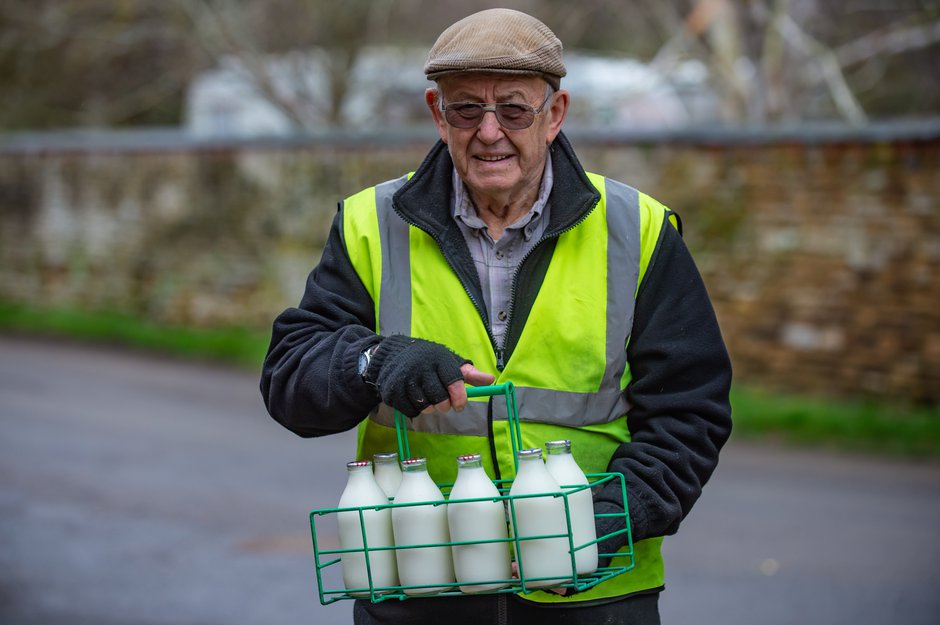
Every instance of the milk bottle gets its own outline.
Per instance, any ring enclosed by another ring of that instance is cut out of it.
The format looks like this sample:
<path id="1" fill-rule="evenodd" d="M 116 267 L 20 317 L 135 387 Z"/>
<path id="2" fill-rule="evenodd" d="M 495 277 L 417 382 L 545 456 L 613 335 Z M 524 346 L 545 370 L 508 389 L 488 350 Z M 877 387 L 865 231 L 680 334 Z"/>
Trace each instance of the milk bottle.
<path id="1" fill-rule="evenodd" d="M 337 512 L 340 548 L 345 549 L 363 549 L 364 545 L 369 547 L 367 567 L 365 550 L 341 553 L 341 562 L 345 587 L 349 589 L 367 589 L 349 593 L 355 596 L 369 596 L 369 588 L 398 586 L 398 577 L 394 550 L 371 551 L 376 547 L 393 546 L 393 538 L 390 508 L 376 510 L 362 509 L 362 523 L 359 511 Z M 347 463 L 347 483 L 338 504 L 338 508 L 364 507 L 386 505 L 388 501 L 385 494 L 375 481 L 370 460 Z M 365 544 L 363 538 L 363 525 L 365 529 Z M 369 576 L 371 570 L 371 586 Z"/>
<path id="2" fill-rule="evenodd" d="M 570 492 L 570 487 L 585 485 L 589 483 L 587 478 L 574 459 L 571 453 L 571 442 L 567 440 L 545 442 L 546 454 L 545 464 L 547 469 L 566 492 Z M 571 525 L 572 542 L 575 549 L 596 539 L 596 532 L 593 499 L 590 488 L 586 488 L 569 494 L 567 498 Z M 588 574 L 594 572 L 598 565 L 598 550 L 596 542 L 575 551 L 576 570 L 578 574 Z"/>
<path id="3" fill-rule="evenodd" d="M 393 531 L 397 550 L 398 571 L 402 586 L 429 586 L 425 588 L 404 589 L 405 594 L 415 595 L 439 592 L 455 588 L 435 584 L 456 582 L 450 545 L 414 548 L 401 548 L 410 545 L 450 543 L 445 505 L 422 505 L 406 506 L 402 505 L 419 502 L 442 502 L 443 496 L 440 490 L 429 476 L 425 457 L 402 461 L 402 480 L 396 496 L 392 516 Z"/>
<path id="4" fill-rule="evenodd" d="M 511 567 L 505 510 L 498 490 L 483 470 L 481 454 L 474 454 L 457 457 L 458 470 L 455 482 L 450 493 L 447 509 L 448 523 L 452 542 L 500 540 L 504 541 L 452 546 L 453 557 L 457 582 L 461 583 L 460 590 L 466 593 L 484 592 L 508 586 L 510 582 L 483 584 L 478 582 L 511 579 Z M 452 503 L 457 499 L 493 498 L 489 500 Z"/>
<path id="5" fill-rule="evenodd" d="M 389 499 L 394 499 L 401 482 L 402 476 L 397 452 L 382 452 L 374 454 L 373 458 L 374 464 L 374 473 L 376 481 L 386 494 Z"/>
<path id="6" fill-rule="evenodd" d="M 541 448 L 521 450 L 518 455 L 518 471 L 510 491 L 511 503 L 515 516 L 513 528 L 514 536 L 519 537 L 518 550 L 521 564 L 520 577 L 524 576 L 526 588 L 552 587 L 571 580 L 572 569 L 564 502 L 560 496 L 529 497 L 516 499 L 515 496 L 542 493 L 560 493 L 560 487 L 543 463 Z M 560 535 L 554 538 L 544 538 L 526 539 L 531 536 Z M 549 578 L 539 580 L 532 578 Z"/>

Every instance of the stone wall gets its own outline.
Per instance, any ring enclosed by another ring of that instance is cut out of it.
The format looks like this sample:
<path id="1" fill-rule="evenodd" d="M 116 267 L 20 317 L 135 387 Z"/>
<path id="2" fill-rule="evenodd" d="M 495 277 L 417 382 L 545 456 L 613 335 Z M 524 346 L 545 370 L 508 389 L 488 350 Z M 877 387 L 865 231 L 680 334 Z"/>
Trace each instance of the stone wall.
<path id="1" fill-rule="evenodd" d="M 712 133 L 609 137 L 574 133 L 571 138 L 587 168 L 607 174 L 646 191 L 681 214 L 688 242 L 709 287 L 740 381 L 799 391 L 850 396 L 882 396 L 935 404 L 940 402 L 940 135 L 937 123 L 913 129 L 871 129 L 863 133 Z M 38 306 L 121 311 L 168 323 L 268 327 L 275 314 L 298 301 L 307 273 L 316 262 L 339 198 L 414 168 L 431 143 L 427 134 L 401 137 L 303 139 L 294 141 L 216 144 L 114 135 L 79 138 L 31 137 L 0 140 L 0 299 Z"/>

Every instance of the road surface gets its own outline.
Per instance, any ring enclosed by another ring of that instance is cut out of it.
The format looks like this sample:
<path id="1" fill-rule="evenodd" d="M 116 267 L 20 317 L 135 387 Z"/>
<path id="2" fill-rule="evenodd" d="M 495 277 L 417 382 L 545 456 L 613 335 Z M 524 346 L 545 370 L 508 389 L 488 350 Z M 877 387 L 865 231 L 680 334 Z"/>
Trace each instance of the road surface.
<path id="1" fill-rule="evenodd" d="M 338 625 L 350 623 L 350 602 L 319 605 L 307 517 L 309 510 L 336 505 L 354 445 L 352 434 L 305 441 L 283 429 L 266 415 L 257 388 L 257 375 L 115 350 L 0 335 L 0 623 L 22 625 L 256 625 L 297 624 Z M 710 485 L 677 536 L 666 541 L 667 589 L 660 604 L 666 625 L 927 624 L 940 623 L 940 464 L 904 462 L 757 446 L 731 441 Z"/>

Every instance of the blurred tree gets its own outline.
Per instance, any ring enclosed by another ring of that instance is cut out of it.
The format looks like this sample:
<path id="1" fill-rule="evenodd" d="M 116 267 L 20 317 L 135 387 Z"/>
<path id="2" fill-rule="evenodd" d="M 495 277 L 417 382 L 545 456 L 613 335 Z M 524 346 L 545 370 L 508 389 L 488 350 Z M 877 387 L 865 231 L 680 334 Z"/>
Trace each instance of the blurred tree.
<path id="1" fill-rule="evenodd" d="M 936 47 L 940 38 L 940 0 L 633 0 L 513 0 L 466 0 L 459 4 L 425 0 L 7 0 L 0 0 L 0 128 L 178 124 L 188 82 L 225 57 L 237 59 L 260 92 L 299 126 L 309 126 L 314 118 L 340 123 L 339 111 L 348 95 L 350 70 L 366 45 L 429 45 L 444 26 L 479 9 L 508 4 L 541 18 L 555 29 L 568 51 L 582 49 L 646 60 L 668 75 L 685 59 L 699 59 L 709 70 L 711 83 L 722 104 L 722 116 L 729 121 L 764 122 L 838 116 L 858 123 L 869 117 L 940 113 L 940 72 L 936 72 Z M 326 79 L 316 87 L 305 78 L 313 64 L 325 68 Z M 293 86 L 288 92 L 276 86 L 285 80 Z"/>
<path id="2" fill-rule="evenodd" d="M 103 126 L 137 124 L 173 124 L 179 119 L 182 98 L 187 82 L 199 65 L 198 56 L 182 37 L 174 16 L 161 0 L 0 0 L 0 128 L 43 128 L 59 126 Z"/>
<path id="3" fill-rule="evenodd" d="M 323 2 L 315 0 L 271 0 L 263 2 L 215 0 L 176 0 L 177 6 L 189 16 L 194 38 L 217 63 L 230 56 L 238 60 L 238 66 L 257 91 L 298 127 L 314 127 L 318 119 L 324 118 L 334 125 L 339 124 L 341 106 L 348 90 L 347 78 L 363 47 L 383 24 L 382 18 L 391 8 L 391 0 L 348 0 L 341 2 Z M 318 62 L 323 62 L 327 77 L 325 93 L 315 92 L 309 78 L 319 72 Z M 289 52 L 309 47 L 313 41 L 324 51 L 323 55 Z M 286 70 L 291 89 L 285 89 L 281 74 Z M 274 63 L 270 53 L 282 53 L 281 63 Z"/>
<path id="4" fill-rule="evenodd" d="M 884 91 L 930 93 L 922 100 L 928 113 L 940 111 L 940 80 L 936 71 L 935 47 L 940 41 L 940 5 L 934 1 L 897 1 L 883 6 L 863 0 L 848 0 L 829 4 L 812 0 L 692 0 L 684 3 L 643 0 L 653 20 L 659 23 L 661 31 L 673 33 L 653 58 L 653 65 L 667 72 L 684 58 L 697 58 L 708 66 L 726 120 L 760 122 L 835 116 L 856 124 L 867 120 L 864 102 L 871 101 L 875 88 L 871 67 L 887 67 L 892 57 L 900 55 L 922 69 L 878 86 Z"/>

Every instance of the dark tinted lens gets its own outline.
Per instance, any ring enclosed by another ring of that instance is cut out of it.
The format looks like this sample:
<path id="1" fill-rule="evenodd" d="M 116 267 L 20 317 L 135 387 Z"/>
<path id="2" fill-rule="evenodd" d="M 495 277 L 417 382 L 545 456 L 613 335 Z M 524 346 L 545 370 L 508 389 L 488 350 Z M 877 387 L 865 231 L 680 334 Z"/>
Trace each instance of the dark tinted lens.
<path id="1" fill-rule="evenodd" d="M 482 105 L 473 103 L 464 103 L 466 104 L 449 105 L 445 111 L 445 117 L 450 125 L 460 128 L 473 128 L 479 124 L 484 114 Z"/>
<path id="2" fill-rule="evenodd" d="M 531 108 L 518 104 L 507 103 L 496 105 L 497 111 L 497 117 L 501 125 L 508 129 L 521 129 L 526 128 L 531 125 L 534 119 L 534 112 Z"/>
<path id="3" fill-rule="evenodd" d="M 455 103 L 445 107 L 445 118 L 451 126 L 464 129 L 476 128 L 481 122 L 487 110 L 492 110 L 479 103 Z M 524 104 L 508 103 L 499 103 L 495 105 L 497 119 L 503 128 L 516 130 L 528 128 L 534 122 L 535 112 L 531 107 Z"/>

